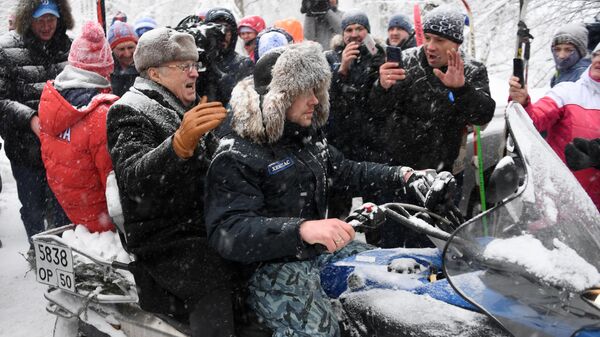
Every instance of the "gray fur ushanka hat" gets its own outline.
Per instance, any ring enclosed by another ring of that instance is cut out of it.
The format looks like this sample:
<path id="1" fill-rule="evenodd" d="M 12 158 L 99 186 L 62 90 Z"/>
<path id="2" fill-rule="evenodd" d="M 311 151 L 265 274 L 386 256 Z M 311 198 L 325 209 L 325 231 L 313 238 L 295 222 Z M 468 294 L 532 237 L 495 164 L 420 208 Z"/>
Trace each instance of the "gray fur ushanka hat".
<path id="1" fill-rule="evenodd" d="M 143 34 L 138 41 L 136 48 L 133 55 L 135 67 L 140 73 L 151 67 L 156 67 L 167 62 L 176 61 L 198 61 L 199 55 L 194 39 L 190 34 L 179 32 L 173 29 L 164 27 L 160 27 L 149 31 Z"/>
<path id="2" fill-rule="evenodd" d="M 255 87 L 254 78 L 248 78 L 238 83 L 233 90 L 230 102 L 232 109 L 232 129 L 243 138 L 247 138 L 257 143 L 273 143 L 279 140 L 282 136 L 286 119 L 286 113 L 298 96 L 308 90 L 313 89 L 318 100 L 313 117 L 313 124 L 318 127 L 324 126 L 328 120 L 329 110 L 329 96 L 328 92 L 331 80 L 331 73 L 329 65 L 322 52 L 321 45 L 310 41 L 297 44 L 289 45 L 272 50 L 267 54 L 278 53 L 275 60 L 271 57 L 258 60 L 272 63 L 271 78 L 267 83 L 261 106 L 261 96 Z M 257 75 L 257 81 L 264 81 L 264 74 Z M 257 63 L 255 74 L 261 71 L 261 64 Z M 271 68 L 268 64 L 266 68 Z"/>

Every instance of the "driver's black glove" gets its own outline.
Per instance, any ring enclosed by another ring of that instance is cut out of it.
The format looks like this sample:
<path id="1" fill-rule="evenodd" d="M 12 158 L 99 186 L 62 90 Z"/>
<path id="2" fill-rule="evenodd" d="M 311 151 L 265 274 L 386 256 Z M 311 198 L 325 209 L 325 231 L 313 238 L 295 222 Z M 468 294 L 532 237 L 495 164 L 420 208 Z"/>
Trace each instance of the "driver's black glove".
<path id="1" fill-rule="evenodd" d="M 594 167 L 600 169 L 600 138 L 598 138 L 591 140 L 580 138 L 574 138 L 572 142 L 565 147 L 565 154 L 567 166 L 574 171 Z"/>

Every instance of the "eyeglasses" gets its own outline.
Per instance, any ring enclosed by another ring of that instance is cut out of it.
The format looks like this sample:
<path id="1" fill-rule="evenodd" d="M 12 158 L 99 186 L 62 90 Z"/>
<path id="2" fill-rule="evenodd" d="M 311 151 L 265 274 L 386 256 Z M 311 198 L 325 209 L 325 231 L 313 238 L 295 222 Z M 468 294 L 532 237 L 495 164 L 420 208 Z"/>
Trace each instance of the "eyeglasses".
<path id="1" fill-rule="evenodd" d="M 192 63 L 184 63 L 180 64 L 170 65 L 161 66 L 161 67 L 174 68 L 178 68 L 179 70 L 188 74 L 194 69 L 199 72 L 202 72 L 206 70 L 206 69 L 202 63 L 203 62 L 194 62 Z"/>

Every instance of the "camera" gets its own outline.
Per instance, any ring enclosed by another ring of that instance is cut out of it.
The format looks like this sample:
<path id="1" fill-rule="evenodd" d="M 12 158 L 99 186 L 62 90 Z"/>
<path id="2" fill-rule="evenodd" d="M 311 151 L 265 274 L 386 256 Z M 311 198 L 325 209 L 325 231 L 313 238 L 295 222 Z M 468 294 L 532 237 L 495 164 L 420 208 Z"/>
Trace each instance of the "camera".
<path id="1" fill-rule="evenodd" d="M 209 66 L 221 57 L 224 51 L 222 46 L 225 39 L 226 28 L 224 25 L 213 23 L 204 23 L 197 15 L 190 15 L 179 22 L 177 26 L 174 29 L 181 32 L 187 33 L 193 36 L 199 53 L 199 61 L 205 66 Z"/>
<path id="2" fill-rule="evenodd" d="M 330 8 L 329 0 L 303 0 L 300 11 L 308 16 L 316 16 L 325 15 Z"/>
<path id="3" fill-rule="evenodd" d="M 180 32 L 188 33 L 193 36 L 199 55 L 199 61 L 205 69 L 202 75 L 197 78 L 197 91 L 200 96 L 208 96 L 209 101 L 220 100 L 223 96 L 222 92 L 223 90 L 220 85 L 228 75 L 224 71 L 219 68 L 218 63 L 223 58 L 226 51 L 223 46 L 225 39 L 226 27 L 221 24 L 203 22 L 199 16 L 191 15 L 180 21 L 174 29 Z"/>

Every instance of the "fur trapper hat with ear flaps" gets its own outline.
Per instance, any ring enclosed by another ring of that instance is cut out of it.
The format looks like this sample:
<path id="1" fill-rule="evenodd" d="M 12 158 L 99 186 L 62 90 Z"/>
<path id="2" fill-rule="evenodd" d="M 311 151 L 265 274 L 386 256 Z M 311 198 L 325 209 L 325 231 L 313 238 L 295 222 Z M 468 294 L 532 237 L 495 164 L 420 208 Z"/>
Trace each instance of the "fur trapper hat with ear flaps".
<path id="1" fill-rule="evenodd" d="M 273 143 L 279 140 L 282 136 L 286 119 L 286 113 L 297 97 L 312 88 L 318 100 L 313 117 L 313 123 L 317 128 L 325 125 L 328 119 L 329 111 L 329 96 L 328 92 L 331 80 L 331 73 L 329 65 L 322 52 L 321 46 L 317 43 L 308 41 L 303 43 L 290 45 L 271 50 L 268 57 L 261 58 L 257 63 L 255 69 L 255 74 L 262 74 L 255 78 L 248 78 L 238 83 L 233 90 L 230 102 L 232 109 L 232 128 L 240 136 L 261 144 L 266 143 Z M 261 76 L 270 72 L 271 76 Z M 263 95 L 262 105 L 260 91 Z"/>
<path id="2" fill-rule="evenodd" d="M 139 40 L 133 56 L 136 69 L 141 73 L 151 67 L 157 67 L 167 62 L 176 61 L 198 61 L 199 56 L 195 41 L 192 35 L 176 31 L 170 28 L 162 27 L 161 28 L 153 29 L 142 35 Z"/>

